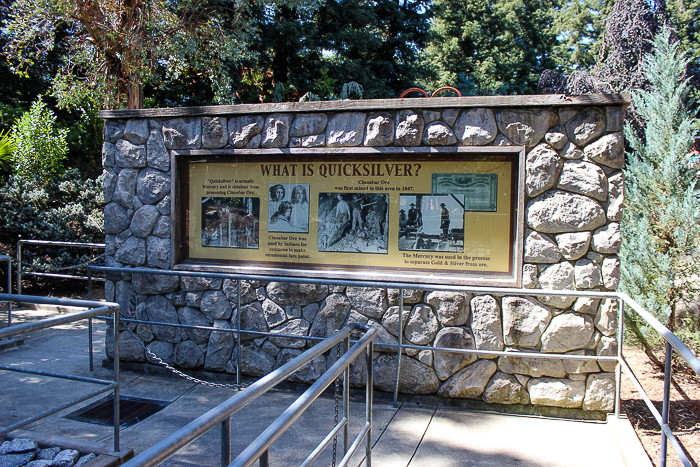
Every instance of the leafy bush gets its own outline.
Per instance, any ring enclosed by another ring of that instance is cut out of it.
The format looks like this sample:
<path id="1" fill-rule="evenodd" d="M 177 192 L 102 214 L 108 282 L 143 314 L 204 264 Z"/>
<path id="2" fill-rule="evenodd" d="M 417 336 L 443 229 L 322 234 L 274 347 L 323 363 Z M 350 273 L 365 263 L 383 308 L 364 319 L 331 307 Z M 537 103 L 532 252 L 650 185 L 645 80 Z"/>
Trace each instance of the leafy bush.
<path id="1" fill-rule="evenodd" d="M 13 140 L 9 131 L 1 130 L 0 133 L 0 169 L 5 169 L 9 168 L 12 159 L 11 155 L 15 148 L 14 140 Z"/>
<path id="2" fill-rule="evenodd" d="M 46 182 L 39 176 L 28 177 L 17 174 L 11 176 L 6 184 L 0 188 L 0 241 L 14 245 L 20 239 L 36 239 L 56 241 L 97 242 L 104 242 L 104 201 L 102 189 L 102 177 L 95 179 L 82 179 L 77 169 L 71 169 L 60 175 L 51 176 Z M 28 250 L 23 261 L 33 263 L 40 271 L 49 266 L 53 268 L 69 266 L 87 261 L 89 255 L 83 255 L 86 250 L 67 249 L 41 249 L 33 248 Z M 71 256 L 68 252 L 82 255 L 78 257 Z"/>
<path id="3" fill-rule="evenodd" d="M 30 111 L 25 113 L 12 127 L 12 136 L 15 146 L 13 153 L 13 161 L 16 173 L 25 177 L 37 176 L 45 181 L 52 175 L 60 174 L 64 170 L 62 162 L 65 158 L 68 151 L 66 139 L 69 129 L 56 129 L 56 116 L 39 97 L 32 105 Z"/>

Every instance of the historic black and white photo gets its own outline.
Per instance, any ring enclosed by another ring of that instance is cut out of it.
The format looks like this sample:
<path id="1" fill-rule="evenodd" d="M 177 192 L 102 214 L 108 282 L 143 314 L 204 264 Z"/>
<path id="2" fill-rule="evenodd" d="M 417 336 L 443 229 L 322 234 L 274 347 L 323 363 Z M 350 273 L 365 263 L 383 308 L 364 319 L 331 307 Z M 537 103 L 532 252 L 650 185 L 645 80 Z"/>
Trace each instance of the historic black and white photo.
<path id="1" fill-rule="evenodd" d="M 464 195 L 464 211 L 485 212 L 497 212 L 498 174 L 470 173 L 432 173 L 432 193 L 437 194 L 460 194 Z"/>
<path id="2" fill-rule="evenodd" d="M 319 193 L 319 214 L 318 247 L 319 251 L 374 253 L 386 254 L 388 239 L 388 211 L 389 195 L 385 193 Z"/>
<path id="3" fill-rule="evenodd" d="M 259 221 L 260 199 L 247 197 L 204 197 L 202 201 L 202 221 L 201 230 L 202 246 L 207 247 L 234 248 L 259 248 Z"/>
<path id="4" fill-rule="evenodd" d="M 401 194 L 399 198 L 399 240 L 399 251 L 417 250 L 463 252 L 464 248 L 464 194 L 441 195 L 425 194 L 411 195 Z"/>
<path id="5" fill-rule="evenodd" d="M 309 223 L 309 184 L 270 184 L 269 189 L 268 214 L 268 232 L 308 233 Z"/>

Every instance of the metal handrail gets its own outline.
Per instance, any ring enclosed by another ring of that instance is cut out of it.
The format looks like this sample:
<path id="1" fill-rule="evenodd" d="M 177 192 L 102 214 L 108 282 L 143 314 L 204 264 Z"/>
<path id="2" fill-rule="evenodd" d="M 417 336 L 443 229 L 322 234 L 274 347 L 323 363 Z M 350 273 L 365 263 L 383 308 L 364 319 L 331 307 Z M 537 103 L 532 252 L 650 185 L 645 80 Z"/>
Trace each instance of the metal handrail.
<path id="1" fill-rule="evenodd" d="M 58 241 L 36 240 L 19 240 L 17 244 L 17 254 L 16 258 L 17 266 L 16 272 L 17 280 L 17 293 L 22 294 L 22 275 L 30 275 L 57 278 L 67 278 L 87 280 L 87 276 L 74 275 L 68 274 L 60 274 L 36 272 L 22 272 L 22 245 L 35 245 L 59 247 L 96 248 L 105 249 L 105 243 L 90 243 L 76 242 Z M 92 278 L 95 280 L 105 280 L 101 278 Z"/>
<path id="2" fill-rule="evenodd" d="M 398 313 L 399 328 L 398 344 L 382 343 L 377 345 L 388 347 L 397 347 L 398 351 L 394 395 L 394 406 L 397 406 L 399 379 L 403 349 L 435 350 L 454 353 L 493 355 L 503 355 L 527 358 L 617 361 L 615 372 L 616 382 L 614 412 L 616 417 L 620 417 L 620 390 L 622 372 L 626 374 L 637 388 L 648 408 L 661 427 L 662 433 L 662 448 L 660 454 L 660 466 L 666 467 L 666 441 L 670 441 L 684 466 L 692 467 L 688 459 L 668 425 L 670 407 L 671 363 L 674 349 L 699 376 L 700 374 L 700 360 L 667 328 L 625 293 L 617 292 L 531 289 L 430 284 L 431 277 L 426 276 L 423 283 L 415 283 L 384 281 L 346 280 L 263 275 L 259 274 L 220 273 L 200 271 L 168 270 L 98 266 L 88 266 L 88 275 L 93 271 L 138 274 L 150 274 L 189 277 L 205 277 L 237 280 L 238 298 L 240 303 L 240 280 L 271 282 L 305 283 L 310 284 L 399 289 L 399 310 L 403 310 L 403 289 L 462 292 L 466 293 L 540 297 L 545 296 L 597 298 L 604 299 L 617 299 L 619 304 L 617 337 L 618 345 L 616 356 L 588 356 L 530 352 L 508 352 L 486 351 L 408 345 L 403 343 L 403 312 Z M 625 303 L 666 340 L 666 360 L 663 407 L 660 415 L 624 358 L 623 351 L 624 321 Z M 274 337 L 285 337 L 278 334 L 241 330 L 239 321 L 236 329 L 230 331 L 242 334 L 270 335 Z M 298 339 L 315 339 L 308 336 L 292 336 Z M 173 323 L 160 323 L 150 322 L 150 324 L 173 325 Z M 226 330 L 216 329 L 218 333 Z M 240 348 L 238 354 L 240 359 Z"/>
<path id="3" fill-rule="evenodd" d="M 210 410 L 127 462 L 124 466 L 133 467 L 147 467 L 160 464 L 179 450 L 200 437 L 218 425 L 222 427 L 222 465 L 250 466 L 256 460 L 261 459 L 261 465 L 266 465 L 265 461 L 269 447 L 293 422 L 341 373 L 345 371 L 344 404 L 349 400 L 349 365 L 363 352 L 367 351 L 367 378 L 366 423 L 359 436 L 366 437 L 367 458 L 371 460 L 372 386 L 372 345 L 377 333 L 376 329 L 366 325 L 354 324 L 345 327 L 332 336 L 326 339 L 216 407 Z M 231 464 L 230 437 L 230 418 L 241 409 L 270 390 L 322 354 L 343 342 L 348 343 L 350 334 L 356 331 L 364 331 L 364 336 L 358 341 L 269 427 Z M 345 456 L 339 465 L 344 465 L 355 452 L 344 442 Z M 337 434 L 341 426 L 346 432 L 348 428 L 347 415 L 334 428 Z M 315 450 L 310 454 L 317 455 L 319 451 Z M 327 441 L 328 437 L 321 442 L 321 446 Z M 360 443 L 354 442 L 355 450 Z"/>
<path id="4" fill-rule="evenodd" d="M 626 294 L 621 292 L 614 293 L 619 296 L 627 304 L 634 309 L 637 314 L 653 327 L 656 332 L 660 334 L 687 363 L 694 370 L 696 374 L 700 375 L 700 359 L 692 353 L 692 351 L 680 341 L 676 335 L 660 322 L 650 313 L 642 307 Z"/>
<path id="5" fill-rule="evenodd" d="M 84 310 L 0 329 L 0 339 L 8 338 L 29 332 L 46 329 L 61 325 L 111 314 L 113 315 L 115 329 L 119 329 L 119 307 L 118 303 L 41 297 L 11 294 L 0 294 L 0 301 L 47 304 L 71 307 L 88 308 Z M 114 425 L 113 430 L 114 451 L 119 452 L 119 425 L 120 415 L 119 392 L 120 388 L 119 363 L 119 345 L 118 332 L 114 332 L 114 381 L 91 378 L 12 366 L 0 365 L 0 370 L 51 377 L 67 380 L 103 385 L 104 387 L 86 394 L 6 427 L 0 427 L 0 436 L 28 425 L 67 408 L 104 393 L 112 391 L 114 398 Z"/>

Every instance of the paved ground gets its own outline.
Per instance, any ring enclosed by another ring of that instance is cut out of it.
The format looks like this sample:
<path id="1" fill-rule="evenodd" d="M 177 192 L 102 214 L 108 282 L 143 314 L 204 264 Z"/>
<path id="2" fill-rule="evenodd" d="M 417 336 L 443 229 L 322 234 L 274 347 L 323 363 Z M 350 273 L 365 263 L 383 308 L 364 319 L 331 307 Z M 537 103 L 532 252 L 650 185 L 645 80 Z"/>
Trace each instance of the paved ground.
<path id="1" fill-rule="evenodd" d="M 547 467 L 552 466 L 601 466 L 642 465 L 632 460 L 641 448 L 634 438 L 623 441 L 628 461 L 624 462 L 609 423 L 572 421 L 465 411 L 438 406 L 433 399 L 405 401 L 397 409 L 381 398 L 374 407 L 373 465 L 382 467 L 485 466 Z M 171 402 L 165 409 L 133 426 L 121 429 L 121 447 L 140 452 L 231 396 L 233 391 L 203 387 L 182 379 L 122 372 L 122 394 Z M 103 355 L 104 325 L 94 326 L 95 371 L 88 372 L 87 339 L 87 324 L 80 323 L 22 336 L 26 342 L 21 347 L 0 352 L 0 365 L 15 365 L 43 370 L 110 379 L 112 371 L 99 367 Z M 93 390 L 95 385 L 4 371 L 0 371 L 0 426 L 5 426 Z M 333 425 L 333 398 L 321 398 L 274 444 L 270 454 L 270 466 L 298 465 Z M 276 391 L 258 399 L 233 417 L 232 449 L 235 456 L 296 398 L 296 394 L 288 391 Z M 72 408 L 26 428 L 30 431 L 108 444 L 112 444 L 112 428 L 65 419 L 61 417 L 76 409 Z M 173 466 L 219 466 L 219 430 L 213 430 L 164 463 Z M 351 432 L 356 433 L 364 422 L 364 402 L 351 402 Z M 13 322 L 40 319 L 46 312 L 13 312 Z M 331 465 L 331 454 L 327 451 L 315 465 Z M 350 465 L 361 465 L 364 456 L 359 454 Z M 6 323 L 4 313 L 0 311 L 0 323 Z"/>

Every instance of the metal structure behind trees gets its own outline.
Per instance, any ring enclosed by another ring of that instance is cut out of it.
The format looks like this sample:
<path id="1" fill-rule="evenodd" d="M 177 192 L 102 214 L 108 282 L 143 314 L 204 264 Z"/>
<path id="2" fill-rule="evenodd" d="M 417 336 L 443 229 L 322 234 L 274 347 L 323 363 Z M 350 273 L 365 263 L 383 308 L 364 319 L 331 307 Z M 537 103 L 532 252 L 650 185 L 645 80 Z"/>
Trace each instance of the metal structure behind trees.
<path id="1" fill-rule="evenodd" d="M 622 373 L 626 374 L 637 390 L 662 430 L 662 446 L 659 463 L 662 467 L 666 465 L 667 441 L 671 442 L 683 465 L 688 467 L 692 466 L 669 426 L 671 373 L 671 364 L 674 350 L 694 372 L 700 376 L 700 360 L 667 328 L 626 294 L 618 292 L 547 290 L 429 284 L 427 276 L 424 284 L 354 280 L 337 280 L 242 274 L 235 274 L 138 268 L 123 268 L 100 266 L 88 266 L 88 278 L 92 272 L 140 274 L 231 279 L 237 281 L 238 310 L 240 307 L 240 280 L 249 280 L 267 282 L 280 282 L 399 289 L 399 310 L 403 309 L 403 289 L 462 292 L 477 294 L 487 294 L 541 297 L 546 296 L 604 298 L 617 300 L 619 304 L 617 337 L 618 341 L 617 356 L 593 356 L 530 352 L 518 352 L 517 357 L 523 357 L 549 359 L 553 358 L 583 361 L 614 361 L 618 363 L 615 372 L 615 392 L 614 415 L 620 417 L 620 392 Z M 666 341 L 666 368 L 664 381 L 663 409 L 659 412 L 625 360 L 623 353 L 624 322 L 625 304 L 650 325 Z M 381 343 L 381 347 L 398 348 L 394 393 L 394 405 L 397 406 L 399 377 L 401 368 L 401 357 L 405 349 L 432 350 L 455 353 L 500 356 L 513 356 L 513 352 L 491 351 L 408 345 L 403 343 L 403 313 L 398 313 L 399 327 L 398 344 Z M 235 329 L 229 330 L 203 326 L 193 326 L 169 323 L 127 319 L 121 319 L 127 323 L 132 322 L 186 328 L 262 336 L 272 335 L 279 337 L 313 340 L 321 339 L 309 336 L 287 335 L 241 330 L 239 313 Z M 240 339 L 236 339 L 239 359 L 237 368 L 240 369 Z M 240 373 L 236 372 L 236 379 L 240 384 Z"/>

